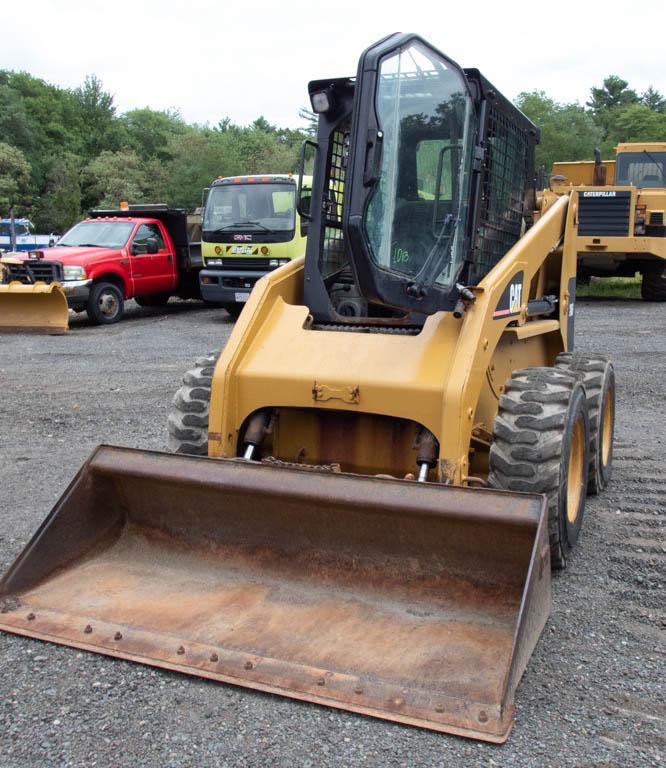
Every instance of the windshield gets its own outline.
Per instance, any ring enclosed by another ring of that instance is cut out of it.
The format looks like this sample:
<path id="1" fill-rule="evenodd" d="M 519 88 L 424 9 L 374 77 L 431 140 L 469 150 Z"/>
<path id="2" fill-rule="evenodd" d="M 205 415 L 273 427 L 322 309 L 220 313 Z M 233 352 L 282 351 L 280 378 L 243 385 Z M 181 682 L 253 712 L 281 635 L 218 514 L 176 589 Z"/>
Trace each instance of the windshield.
<path id="1" fill-rule="evenodd" d="M 666 152 L 644 152 L 621 153 L 617 156 L 616 164 L 615 185 L 633 185 L 639 187 L 666 187 Z"/>
<path id="2" fill-rule="evenodd" d="M 58 242 L 57 246 L 94 246 L 112 248 L 121 248 L 126 244 L 134 227 L 134 222 L 97 220 L 82 222 L 76 225 L 65 234 Z"/>
<path id="3" fill-rule="evenodd" d="M 210 191 L 205 210 L 203 226 L 204 230 L 213 231 L 227 230 L 232 231 L 256 231 L 283 232 L 295 230 L 295 184 L 246 183 L 240 184 L 214 186 Z"/>
<path id="4" fill-rule="evenodd" d="M 467 208 L 471 155 L 472 104 L 462 76 L 444 60 L 415 41 L 399 51 L 392 53 L 381 60 L 376 101 L 376 108 L 383 139 L 381 174 L 366 211 L 365 226 L 373 260 L 380 266 L 430 283 L 435 282 L 445 286 L 453 284 L 463 262 L 463 237 Z"/>
<path id="5" fill-rule="evenodd" d="M 14 231 L 16 236 L 25 236 L 30 234 L 29 225 L 23 222 L 19 223 L 17 221 L 14 225 Z M 0 235 L 5 236 L 11 236 L 11 227 L 10 223 L 2 223 L 0 226 Z"/>

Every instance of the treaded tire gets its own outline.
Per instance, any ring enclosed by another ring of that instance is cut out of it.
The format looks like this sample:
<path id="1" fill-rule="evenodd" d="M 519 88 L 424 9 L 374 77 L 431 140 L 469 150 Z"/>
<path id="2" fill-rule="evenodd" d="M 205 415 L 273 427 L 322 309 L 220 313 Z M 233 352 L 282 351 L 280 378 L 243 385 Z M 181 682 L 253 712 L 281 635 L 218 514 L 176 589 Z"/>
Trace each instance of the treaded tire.
<path id="1" fill-rule="evenodd" d="M 245 304 L 241 302 L 235 302 L 233 303 L 227 303 L 223 304 L 223 307 L 234 320 L 238 319 L 239 316 Z"/>
<path id="2" fill-rule="evenodd" d="M 141 296 L 135 296 L 134 299 L 137 304 L 142 307 L 162 307 L 167 304 L 171 295 L 170 293 L 162 293 L 160 294 L 152 294 Z"/>
<path id="3" fill-rule="evenodd" d="M 657 263 L 644 268 L 641 287 L 641 295 L 643 299 L 647 301 L 662 302 L 666 301 L 666 262 L 661 260 Z"/>
<path id="4" fill-rule="evenodd" d="M 590 460 L 587 492 L 594 496 L 604 490 L 611 480 L 613 464 L 613 440 L 615 413 L 615 378 L 613 365 L 607 356 L 565 352 L 557 356 L 555 363 L 556 368 L 566 370 L 578 376 L 585 386 L 590 424 Z"/>
<path id="5" fill-rule="evenodd" d="M 207 455 L 208 443 L 208 422 L 212 379 L 213 373 L 220 351 L 215 351 L 196 359 L 194 367 L 186 372 L 183 377 L 183 383 L 174 396 L 168 419 L 168 450 L 174 453 L 194 455 Z"/>
<path id="6" fill-rule="evenodd" d="M 548 504 L 548 528 L 552 569 L 565 568 L 568 554 L 576 542 L 582 525 L 588 472 L 589 424 L 584 386 L 573 374 L 563 369 L 534 367 L 515 371 L 506 383 L 494 424 L 489 461 L 489 484 L 498 489 L 546 494 Z M 572 520 L 567 514 L 570 457 L 575 431 L 580 452 L 578 470 L 581 476 L 578 484 L 573 477 L 576 494 L 571 496 L 577 500 L 572 511 Z"/>
<path id="7" fill-rule="evenodd" d="M 86 311 L 89 318 L 94 324 L 99 325 L 112 324 L 117 322 L 123 317 L 124 311 L 124 300 L 122 291 L 114 284 L 105 282 L 93 283 L 86 306 Z"/>

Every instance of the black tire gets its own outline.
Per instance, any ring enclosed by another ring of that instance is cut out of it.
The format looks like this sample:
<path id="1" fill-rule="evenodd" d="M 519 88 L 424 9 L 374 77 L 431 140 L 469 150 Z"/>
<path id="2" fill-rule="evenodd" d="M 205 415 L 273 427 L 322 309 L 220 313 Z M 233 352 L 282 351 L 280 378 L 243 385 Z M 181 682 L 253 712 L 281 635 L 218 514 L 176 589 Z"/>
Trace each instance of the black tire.
<path id="1" fill-rule="evenodd" d="M 182 385 L 174 396 L 168 419 L 168 450 L 174 453 L 197 455 L 207 455 L 208 443 L 208 421 L 211 392 L 212 375 L 220 352 L 216 351 L 197 359 L 194 367 L 185 373 Z"/>
<path id="2" fill-rule="evenodd" d="M 645 267 L 642 273 L 641 296 L 645 301 L 662 302 L 666 301 L 666 261 L 661 260 L 646 267 Z"/>
<path id="3" fill-rule="evenodd" d="M 116 323 L 121 319 L 124 313 L 124 303 L 123 294 L 120 288 L 111 283 L 103 282 L 93 284 L 86 306 L 86 311 L 90 320 L 95 324 L 99 325 Z"/>
<path id="4" fill-rule="evenodd" d="M 571 373 L 557 368 L 528 368 L 514 372 L 505 386 L 494 425 L 489 461 L 489 484 L 499 489 L 546 494 L 548 504 L 548 528 L 552 569 L 565 568 L 567 558 L 578 538 L 582 526 L 588 477 L 589 423 L 585 391 L 582 383 Z"/>
<path id="5" fill-rule="evenodd" d="M 171 295 L 170 293 L 163 293 L 161 294 L 153 294 L 141 296 L 135 296 L 134 299 L 139 306 L 144 307 L 161 307 L 167 304 Z"/>
<path id="6" fill-rule="evenodd" d="M 594 496 L 604 490 L 611 480 L 613 464 L 613 441 L 615 414 L 615 379 L 613 365 L 605 355 L 588 355 L 581 353 L 561 353 L 556 359 L 556 368 L 567 370 L 577 376 L 583 382 L 586 392 L 590 425 L 590 459 L 587 492 Z"/>
<path id="7" fill-rule="evenodd" d="M 226 303 L 223 305 L 226 310 L 233 319 L 237 319 L 239 316 L 245 304 L 240 302 L 235 302 L 233 303 Z"/>

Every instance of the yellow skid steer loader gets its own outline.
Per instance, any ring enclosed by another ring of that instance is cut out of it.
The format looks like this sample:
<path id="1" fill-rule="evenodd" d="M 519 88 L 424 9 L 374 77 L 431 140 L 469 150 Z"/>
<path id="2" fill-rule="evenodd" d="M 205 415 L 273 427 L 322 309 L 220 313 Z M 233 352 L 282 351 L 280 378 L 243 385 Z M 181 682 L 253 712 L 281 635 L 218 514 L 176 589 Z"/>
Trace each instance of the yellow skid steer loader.
<path id="1" fill-rule="evenodd" d="M 25 270 L 24 260 L 11 255 L 0 257 L 0 332 L 17 332 L 44 333 L 56 335 L 65 333 L 68 329 L 68 321 L 69 313 L 67 299 L 58 282 L 48 283 L 38 280 L 30 280 L 29 285 L 16 280 L 12 280 L 10 266 L 18 270 Z"/>
<path id="2" fill-rule="evenodd" d="M 535 222 L 533 159 L 538 130 L 476 70 L 464 70 L 416 35 L 393 34 L 365 50 L 356 76 L 310 83 L 312 108 L 319 114 L 311 206 L 300 214 L 310 219 L 307 254 L 259 280 L 223 352 L 200 358 L 177 393 L 168 423 L 172 455 L 103 446 L 95 451 L 0 584 L 0 629 L 403 723 L 495 742 L 505 741 L 512 726 L 514 693 L 549 614 L 551 564 L 563 568 L 581 529 L 586 493 L 600 491 L 611 478 L 614 372 L 606 357 L 573 354 L 576 209 L 565 195 Z"/>

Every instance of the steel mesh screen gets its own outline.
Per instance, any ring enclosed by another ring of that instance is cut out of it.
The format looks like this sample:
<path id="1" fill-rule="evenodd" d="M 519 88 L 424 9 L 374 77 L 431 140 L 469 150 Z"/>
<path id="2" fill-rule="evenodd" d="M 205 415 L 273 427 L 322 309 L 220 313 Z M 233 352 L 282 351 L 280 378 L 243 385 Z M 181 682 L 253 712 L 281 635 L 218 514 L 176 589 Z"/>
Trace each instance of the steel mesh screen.
<path id="1" fill-rule="evenodd" d="M 486 274 L 520 238 L 523 222 L 525 194 L 527 181 L 529 142 L 527 134 L 504 114 L 495 108 L 490 108 L 486 143 L 487 149 L 482 175 L 479 224 L 477 228 L 475 245 L 474 272 L 477 278 Z"/>
<path id="2" fill-rule="evenodd" d="M 332 134 L 329 146 L 329 155 L 327 165 L 327 182 L 324 203 L 324 233 L 321 260 L 321 271 L 324 278 L 341 270 L 348 261 L 345 250 L 342 226 L 342 211 L 348 153 L 349 131 L 349 122 L 345 121 Z"/>

